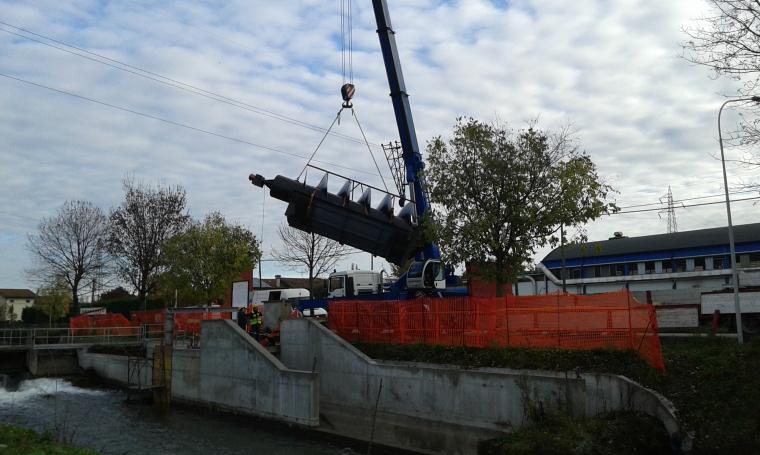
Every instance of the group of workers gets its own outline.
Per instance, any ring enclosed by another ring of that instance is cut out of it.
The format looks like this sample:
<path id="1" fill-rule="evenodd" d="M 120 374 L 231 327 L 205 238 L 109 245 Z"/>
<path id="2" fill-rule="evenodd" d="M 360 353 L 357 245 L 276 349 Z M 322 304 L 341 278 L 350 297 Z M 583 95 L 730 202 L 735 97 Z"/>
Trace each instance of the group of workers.
<path id="1" fill-rule="evenodd" d="M 237 322 L 240 328 L 241 328 L 253 336 L 256 341 L 259 341 L 261 328 L 263 324 L 263 316 L 256 305 L 250 305 L 247 309 L 242 307 L 238 310 L 237 317 Z"/>

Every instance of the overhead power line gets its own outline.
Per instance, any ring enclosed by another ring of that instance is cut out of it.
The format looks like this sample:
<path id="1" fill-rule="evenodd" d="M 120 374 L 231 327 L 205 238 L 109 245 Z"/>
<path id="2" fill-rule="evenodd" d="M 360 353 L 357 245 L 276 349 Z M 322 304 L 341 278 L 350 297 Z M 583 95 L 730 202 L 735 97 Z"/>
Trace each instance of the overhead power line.
<path id="1" fill-rule="evenodd" d="M 0 20 L 0 25 L 24 32 L 20 33 L 0 27 L 0 31 L 62 51 L 112 68 L 145 79 L 232 106 L 270 118 L 315 131 L 325 133 L 327 129 L 285 115 L 204 89 L 116 59 L 58 40 Z M 362 139 L 341 133 L 333 131 L 329 135 L 363 145 L 366 143 Z M 51 42 L 44 41 L 24 34 L 32 35 Z M 369 143 L 376 148 L 380 148 L 379 144 Z"/>
<path id="2" fill-rule="evenodd" d="M 663 209 L 659 207 L 657 208 L 651 208 L 634 210 L 630 210 L 611 213 L 608 215 L 615 215 L 636 213 L 656 211 L 660 211 Z M 693 204 L 686 205 L 674 206 L 674 209 L 678 209 L 711 205 L 720 204 L 725 204 L 725 201 L 714 201 L 712 202 L 708 202 Z M 760 196 L 756 197 L 744 198 L 738 199 L 734 199 L 730 201 L 731 203 L 747 201 L 758 200 L 760 199 Z"/>
<path id="3" fill-rule="evenodd" d="M 688 201 L 718 197 L 725 197 L 724 193 L 717 194 L 706 195 L 688 198 L 678 199 L 674 199 L 673 202 L 675 204 L 683 202 Z M 617 207 L 620 209 L 644 207 L 659 205 L 666 205 L 662 202 L 653 202 Z M 739 191 L 728 192 L 731 195 L 737 195 L 742 194 L 757 193 L 759 190 L 743 190 Z"/>
<path id="4" fill-rule="evenodd" d="M 99 100 L 75 93 L 59 89 L 0 72 L 0 77 L 3 77 L 37 87 L 93 103 L 108 107 L 135 115 L 159 121 L 172 125 L 183 128 L 251 146 L 276 153 L 304 159 L 308 158 L 307 156 L 279 149 L 226 135 L 161 117 Z M 374 173 L 320 160 L 313 160 L 321 163 L 352 171 L 376 176 Z"/>

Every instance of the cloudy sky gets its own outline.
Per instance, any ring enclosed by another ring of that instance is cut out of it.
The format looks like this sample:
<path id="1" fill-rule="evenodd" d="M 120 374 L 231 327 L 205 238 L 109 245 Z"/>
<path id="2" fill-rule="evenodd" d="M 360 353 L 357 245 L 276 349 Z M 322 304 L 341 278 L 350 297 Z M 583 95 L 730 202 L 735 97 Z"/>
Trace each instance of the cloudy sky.
<path id="1" fill-rule="evenodd" d="M 328 126 L 341 105 L 340 1 L 187 1 L 0 1 L 0 287 L 32 286 L 23 269 L 30 267 L 25 238 L 43 216 L 51 216 L 66 199 L 88 199 L 107 210 L 122 198 L 121 181 L 126 175 L 150 183 L 183 184 L 188 192 L 190 213 L 198 218 L 215 209 L 260 234 L 264 212 L 263 237 L 265 253 L 278 246 L 275 227 L 284 220 L 285 205 L 247 182 L 249 172 L 295 177 L 323 134 L 316 128 Z M 679 59 L 682 29 L 705 12 L 699 0 L 575 0 L 410 0 L 389 2 L 421 146 L 428 138 L 449 132 L 457 116 L 504 120 L 518 127 L 537 117 L 546 129 L 571 124 L 604 177 L 619 190 L 618 203 L 623 206 L 657 202 L 670 185 L 676 199 L 713 195 L 722 191 L 715 116 L 721 101 L 736 90 L 732 81 L 710 79 L 710 72 Z M 369 0 L 354 1 L 354 80 L 357 87 L 356 108 L 371 143 L 377 144 L 398 138 Z M 354 140 L 331 135 L 317 155 L 320 165 L 370 183 L 380 184 L 366 148 Z M 590 239 L 605 239 L 615 231 L 638 235 L 666 232 L 667 224 L 656 211 L 606 217 L 587 226 Z M 725 224 L 722 205 L 680 209 L 677 214 L 680 231 Z M 758 222 L 757 207 L 742 201 L 734 206 L 736 223 Z M 336 130 L 355 139 L 361 134 L 347 116 Z M 342 265 L 369 268 L 368 254 L 354 254 Z M 732 185 L 753 177 L 747 170 L 729 166 Z M 269 261 L 262 266 L 265 277 L 284 271 L 280 265 Z M 729 126 L 738 113 L 730 112 L 724 120 Z"/>

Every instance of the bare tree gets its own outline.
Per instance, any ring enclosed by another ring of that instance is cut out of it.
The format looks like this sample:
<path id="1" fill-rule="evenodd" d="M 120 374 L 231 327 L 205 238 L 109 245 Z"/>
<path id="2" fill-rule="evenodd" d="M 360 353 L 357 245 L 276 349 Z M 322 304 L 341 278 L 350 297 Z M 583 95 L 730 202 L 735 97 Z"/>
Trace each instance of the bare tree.
<path id="1" fill-rule="evenodd" d="M 319 276 L 333 268 L 337 262 L 348 254 L 348 248 L 341 244 L 325 237 L 299 230 L 283 224 L 278 227 L 278 234 L 283 243 L 283 249 L 279 251 L 273 251 L 274 258 L 285 265 L 294 269 L 307 269 L 309 277 L 309 288 L 310 296 L 313 296 L 313 287 L 314 278 Z"/>
<path id="2" fill-rule="evenodd" d="M 35 266 L 30 272 L 34 277 L 45 283 L 60 281 L 64 283 L 71 292 L 72 299 L 71 314 L 78 315 L 80 311 L 79 293 L 81 288 L 93 278 L 102 274 L 106 264 L 107 218 L 101 209 L 86 201 L 69 201 L 62 206 L 54 217 L 42 219 L 36 233 L 28 235 L 28 248 L 34 258 Z"/>
<path id="3" fill-rule="evenodd" d="M 760 3 L 756 0 L 705 0 L 710 7 L 710 13 L 698 20 L 695 26 L 683 29 L 688 38 L 683 44 L 683 57 L 690 62 L 712 69 L 717 77 L 727 77 L 742 82 L 737 95 L 746 96 L 756 96 L 760 87 Z M 760 167 L 760 155 L 756 148 L 748 148 L 760 142 L 760 117 L 742 119 L 737 130 L 729 134 L 727 142 L 733 145 L 747 147 L 743 157 L 739 160 L 742 164 L 752 167 Z M 760 107 L 749 102 L 746 107 L 760 114 Z"/>
<path id="4" fill-rule="evenodd" d="M 147 295 L 155 290 L 158 284 L 158 277 L 165 271 L 164 250 L 167 241 L 184 230 L 191 219 L 186 212 L 186 192 L 181 186 L 174 187 L 159 185 L 154 187 L 125 179 L 123 183 L 125 198 L 121 205 L 111 212 L 109 222 L 108 248 L 115 261 L 116 267 L 121 278 L 133 286 L 144 303 Z"/>

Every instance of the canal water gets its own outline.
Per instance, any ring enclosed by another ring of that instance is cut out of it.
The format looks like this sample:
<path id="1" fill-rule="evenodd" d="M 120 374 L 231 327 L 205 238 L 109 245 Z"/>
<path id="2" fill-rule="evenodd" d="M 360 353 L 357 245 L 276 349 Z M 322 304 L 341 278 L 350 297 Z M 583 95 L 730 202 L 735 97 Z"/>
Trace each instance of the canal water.
<path id="1" fill-rule="evenodd" d="M 270 423 L 262 426 L 257 420 L 245 417 L 215 413 L 203 410 L 176 408 L 166 412 L 160 412 L 150 405 L 127 402 L 125 393 L 119 390 L 86 388 L 78 387 L 63 379 L 42 378 L 25 380 L 7 389 L 0 388 L 0 423 L 52 432 L 60 438 L 75 445 L 95 449 L 109 455 L 146 454 L 179 454 L 183 455 L 208 454 L 289 454 L 346 455 L 359 453 L 339 444 L 311 437 L 300 430 L 284 425 L 280 428 Z"/>

